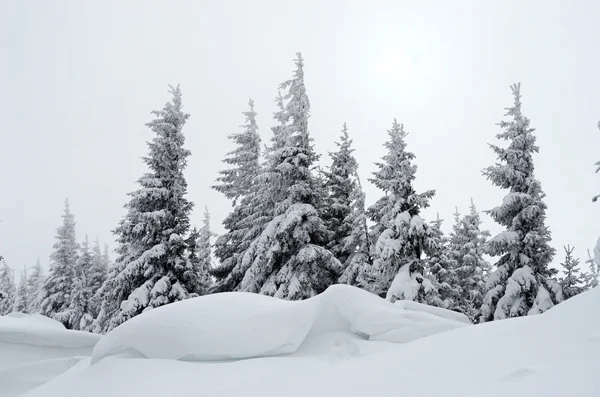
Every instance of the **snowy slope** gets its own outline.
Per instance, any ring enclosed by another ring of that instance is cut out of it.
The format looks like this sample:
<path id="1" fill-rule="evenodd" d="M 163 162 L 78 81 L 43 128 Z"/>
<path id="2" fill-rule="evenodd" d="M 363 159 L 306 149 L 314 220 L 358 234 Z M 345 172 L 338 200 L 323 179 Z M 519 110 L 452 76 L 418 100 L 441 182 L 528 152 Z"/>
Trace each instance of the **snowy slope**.
<path id="1" fill-rule="evenodd" d="M 86 356 L 90 356 L 100 336 L 84 332 L 66 330 L 61 323 L 40 315 L 24 315 L 20 313 L 15 313 L 5 316 L 0 316 L 0 397 L 9 397 L 16 396 L 45 383 L 69 369 Z"/>
<path id="2" fill-rule="evenodd" d="M 348 324 L 358 324 L 362 305 L 375 311 L 389 305 L 374 306 L 377 301 L 365 302 L 370 298 L 350 300 L 346 314 L 337 313 L 330 324 L 325 324 L 316 317 L 319 327 L 309 332 L 296 351 L 287 355 L 218 362 L 188 362 L 169 359 L 123 358 L 108 355 L 90 366 L 86 359 L 49 382 L 25 394 L 32 397 L 103 396 L 161 396 L 170 395 L 219 396 L 255 396 L 268 397 L 317 395 L 346 396 L 397 395 L 420 397 L 442 396 L 446 397 L 565 396 L 595 396 L 600 393 L 595 375 L 600 364 L 600 317 L 596 315 L 600 309 L 600 289 L 595 289 L 561 304 L 542 315 L 463 327 L 403 344 L 371 341 L 359 332 L 344 330 L 342 319 L 353 318 Z M 329 313 L 335 313 L 336 299 L 329 299 Z M 354 294 L 341 289 L 339 296 Z"/>

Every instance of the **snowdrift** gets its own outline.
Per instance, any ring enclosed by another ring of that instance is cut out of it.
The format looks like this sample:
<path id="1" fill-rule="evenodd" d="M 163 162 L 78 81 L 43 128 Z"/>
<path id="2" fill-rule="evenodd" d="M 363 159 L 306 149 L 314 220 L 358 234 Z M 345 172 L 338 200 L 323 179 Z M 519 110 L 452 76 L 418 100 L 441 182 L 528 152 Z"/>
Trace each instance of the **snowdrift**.
<path id="1" fill-rule="evenodd" d="M 290 397 L 303 397 L 307 395 L 360 396 L 400 394 L 413 397 L 450 397 L 561 396 L 594 397 L 598 395 L 596 374 L 600 361 L 600 317 L 596 315 L 600 309 L 600 287 L 558 305 L 543 315 L 506 320 L 466 327 L 401 344 L 368 341 L 354 333 L 340 332 L 320 332 L 335 328 L 335 321 L 320 329 L 314 329 L 297 351 L 289 355 L 228 362 L 187 362 L 157 359 L 127 359 L 108 357 L 89 367 L 82 362 L 51 381 L 27 393 L 26 397 L 74 397 L 84 395 L 88 397 L 142 395 L 147 397 L 190 394 L 214 397 L 245 396 L 278 397 L 284 394 Z M 366 299 L 349 305 L 349 313 L 358 314 Z M 361 354 L 346 354 L 359 349 Z"/>
<path id="2" fill-rule="evenodd" d="M 94 349 L 91 360 L 92 365 L 109 356 L 126 357 L 139 357 L 188 361 L 214 361 L 273 356 L 295 352 L 308 337 L 335 332 L 350 333 L 369 340 L 403 343 L 444 331 L 466 326 L 470 323 L 465 316 L 442 309 L 428 309 L 427 305 L 415 306 L 396 305 L 360 289 L 345 285 L 334 285 L 319 295 L 303 301 L 287 301 L 261 295 L 239 292 L 215 294 L 187 300 L 164 306 L 144 313 L 122 324 L 100 340 Z"/>
<path id="3" fill-rule="evenodd" d="M 62 324 L 54 320 L 37 314 L 33 315 L 12 314 L 5 316 L 0 316 L 0 370 L 17 365 L 34 361 L 61 358 L 66 358 L 83 355 L 90 355 L 94 346 L 101 336 L 85 332 L 66 330 Z"/>

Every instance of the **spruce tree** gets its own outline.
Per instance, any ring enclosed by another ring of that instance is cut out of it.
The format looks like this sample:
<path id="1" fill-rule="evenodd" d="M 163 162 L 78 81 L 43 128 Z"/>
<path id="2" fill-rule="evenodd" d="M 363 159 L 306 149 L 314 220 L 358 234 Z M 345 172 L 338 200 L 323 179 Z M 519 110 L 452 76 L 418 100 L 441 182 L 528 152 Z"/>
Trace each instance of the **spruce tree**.
<path id="1" fill-rule="evenodd" d="M 142 158 L 150 170 L 137 181 L 141 188 L 130 194 L 131 199 L 126 205 L 127 213 L 114 231 L 118 243 L 116 264 L 112 269 L 102 291 L 105 297 L 102 310 L 103 332 L 111 329 L 146 310 L 187 298 L 194 287 L 194 280 L 185 280 L 185 274 L 192 268 L 187 258 L 185 238 L 189 228 L 189 217 L 193 204 L 186 199 L 187 183 L 183 173 L 190 151 L 184 148 L 185 139 L 182 129 L 189 115 L 183 112 L 180 87 L 171 88 L 172 100 L 161 110 L 152 112 L 157 117 L 146 125 L 156 134 L 149 145 L 149 156 Z"/>
<path id="2" fill-rule="evenodd" d="M 434 287 L 433 291 L 426 297 L 426 302 L 431 305 L 453 310 L 458 310 L 458 289 L 457 291 L 458 279 L 457 275 L 449 254 L 449 239 L 444 234 L 441 228 L 443 221 L 438 214 L 436 219 L 430 223 L 431 229 L 433 234 L 432 239 L 431 251 L 426 260 L 426 272 L 425 276 L 431 281 Z"/>
<path id="3" fill-rule="evenodd" d="M 352 199 L 357 197 L 354 191 L 358 188 L 356 178 L 358 164 L 353 154 L 352 141 L 349 136 L 346 124 L 344 122 L 340 141 L 335 143 L 339 149 L 335 152 L 328 153 L 333 161 L 328 171 L 323 172 L 325 180 L 323 184 L 326 192 L 326 197 L 324 201 L 323 219 L 329 232 L 327 247 L 342 264 L 347 264 L 347 260 L 353 253 L 345 243 L 346 238 L 351 235 L 353 228 L 353 204 Z"/>
<path id="4" fill-rule="evenodd" d="M 563 275 L 559 280 L 559 283 L 562 289 L 564 299 L 566 300 L 586 290 L 586 280 L 587 282 L 586 274 L 582 273 L 579 267 L 579 259 L 573 257 L 574 247 L 568 246 L 564 247 L 565 253 L 565 260 L 561 263 Z"/>
<path id="5" fill-rule="evenodd" d="M 590 272 L 585 275 L 586 280 L 586 284 L 585 289 L 590 289 L 595 287 L 599 285 L 600 281 L 600 266 L 597 259 L 596 255 L 592 256 L 588 249 L 588 255 L 589 259 L 585 262 L 589 265 Z M 594 251 L 595 253 L 600 251 L 599 246 L 600 248 L 600 237 Z"/>
<path id="6" fill-rule="evenodd" d="M 188 258 L 192 264 L 194 274 L 189 277 L 198 281 L 194 291 L 196 295 L 203 295 L 207 293 L 212 284 L 212 279 L 210 276 L 210 270 L 212 267 L 212 248 L 211 239 L 214 235 L 210 229 L 210 215 L 206 206 L 203 223 L 203 227 L 199 230 L 194 227 L 188 238 L 188 246 L 189 254 Z"/>
<path id="7" fill-rule="evenodd" d="M 480 229 L 482 222 L 478 211 L 471 200 L 470 212 L 462 217 L 456 210 L 455 219 L 449 242 L 449 255 L 457 274 L 458 282 L 455 287 L 458 293 L 457 302 L 457 310 L 467 315 L 472 322 L 477 322 L 480 315 L 480 310 L 485 292 L 485 285 L 491 269 L 490 265 L 483 257 L 485 244 L 490 234 L 485 230 Z"/>
<path id="8" fill-rule="evenodd" d="M 92 271 L 93 264 L 94 260 L 94 256 L 90 250 L 89 243 L 89 239 L 86 233 L 84 240 L 80 246 L 80 251 L 78 259 L 77 266 L 75 273 L 83 272 L 86 279 L 88 278 Z"/>
<path id="9" fill-rule="evenodd" d="M 421 210 L 429 206 L 429 201 L 435 194 L 434 189 L 421 193 L 416 193 L 413 186 L 416 176 L 417 165 L 411 164 L 415 158 L 414 154 L 406 150 L 406 135 L 403 126 L 394 120 L 392 127 L 388 132 L 389 141 L 385 143 L 387 153 L 377 165 L 379 169 L 370 181 L 386 194 L 368 209 L 367 214 L 375 224 L 371 230 L 371 238 L 374 243 L 373 254 L 373 265 L 365 280 L 368 284 L 367 288 L 376 294 L 391 300 L 402 299 L 425 301 L 426 295 L 434 292 L 433 286 L 423 275 L 424 263 L 421 255 L 431 253 L 434 248 L 434 234 L 430 227 L 419 215 Z"/>
<path id="10" fill-rule="evenodd" d="M 365 205 L 365 195 L 362 189 L 359 177 L 356 173 L 354 177 L 356 185 L 351 194 L 350 201 L 352 204 L 352 210 L 345 221 L 351 225 L 351 229 L 349 235 L 343 240 L 344 246 L 344 250 L 350 253 L 344 265 L 344 269 L 343 273 L 338 281 L 339 283 L 362 287 L 366 286 L 365 275 L 369 274 L 372 263 L 371 250 L 371 241 L 369 235 Z"/>
<path id="11" fill-rule="evenodd" d="M 33 267 L 30 275 L 28 275 L 27 283 L 28 299 L 28 305 L 27 312 L 30 314 L 39 313 L 41 309 L 41 294 L 45 279 L 45 275 L 44 270 L 41 265 L 39 257 L 38 256 L 35 266 Z"/>
<path id="12" fill-rule="evenodd" d="M 106 259 L 101 250 L 98 239 L 96 239 L 91 256 L 91 266 L 90 266 L 86 276 L 86 283 L 89 295 L 91 298 L 89 305 L 90 311 L 95 318 L 98 315 L 100 308 L 101 297 L 98 296 L 98 292 L 105 281 L 108 273 L 108 264 Z"/>
<path id="13" fill-rule="evenodd" d="M 13 312 L 15 304 L 16 293 L 16 289 L 14 281 L 14 274 L 12 269 L 8 265 L 4 259 L 0 259 L 0 315 L 5 315 Z"/>
<path id="14" fill-rule="evenodd" d="M 24 266 L 21 272 L 18 287 L 16 293 L 15 303 L 14 310 L 21 313 L 28 313 L 29 302 L 28 300 L 29 296 L 28 291 L 28 281 L 27 268 Z"/>
<path id="15" fill-rule="evenodd" d="M 250 236 L 246 234 L 253 228 L 260 228 L 262 224 L 244 220 L 256 212 L 261 204 L 255 201 L 258 185 L 256 179 L 261 172 L 260 155 L 260 138 L 255 118 L 254 102 L 249 100 L 250 110 L 243 113 L 246 121 L 243 127 L 243 132 L 228 136 L 238 145 L 236 149 L 229 153 L 224 162 L 234 167 L 220 172 L 223 176 L 216 180 L 221 183 L 212 187 L 221 192 L 228 198 L 233 200 L 233 211 L 222 221 L 226 232 L 215 240 L 215 255 L 219 260 L 219 266 L 210 269 L 211 273 L 219 280 L 225 279 L 229 274 L 240 258 L 241 253 L 247 248 L 249 239 L 255 237 L 256 233 Z M 218 285 L 223 290 L 229 290 L 228 285 Z"/>
<path id="16" fill-rule="evenodd" d="M 231 134 L 229 137 L 237 146 L 235 150 L 229 152 L 223 162 L 234 167 L 218 172 L 222 175 L 216 179 L 218 183 L 212 187 L 222 193 L 229 199 L 233 201 L 233 206 L 237 206 L 237 201 L 242 197 L 246 196 L 251 189 L 254 179 L 258 174 L 260 170 L 260 148 L 261 142 L 255 118 L 257 114 L 254 110 L 254 102 L 251 98 L 249 101 L 249 110 L 243 113 L 245 117 L 245 124 L 241 126 L 243 132 Z"/>
<path id="17" fill-rule="evenodd" d="M 54 245 L 54 250 L 50 258 L 51 259 L 49 273 L 42 288 L 41 299 L 41 314 L 61 322 L 68 328 L 71 326 L 66 315 L 66 311 L 69 307 L 74 278 L 74 273 L 77 265 L 79 246 L 76 239 L 75 228 L 76 223 L 74 216 L 71 212 L 67 198 L 64 203 L 63 223 L 57 230 L 56 242 Z"/>
<path id="18" fill-rule="evenodd" d="M 249 241 L 249 245 L 229 273 L 219 284 L 233 290 L 260 293 L 292 300 L 307 298 L 323 291 L 337 280 L 341 272 L 341 265 L 331 252 L 322 246 L 327 236 L 327 230 L 315 206 L 320 200 L 312 168 L 318 159 L 308 131 L 309 103 L 305 88 L 302 56 L 298 54 L 294 78 L 280 85 L 280 90 L 288 90 L 283 99 L 288 101 L 275 116 L 279 123 L 273 130 L 272 144 L 267 154 L 267 163 L 257 180 L 260 187 L 254 199 L 258 205 L 244 221 L 248 224 L 249 219 L 257 223 L 262 231 L 257 237 Z"/>
<path id="19" fill-rule="evenodd" d="M 94 318 L 92 312 L 90 303 L 93 297 L 89 288 L 85 271 L 80 267 L 76 272 L 76 274 L 73 285 L 73 289 L 68 310 L 66 311 L 69 323 L 74 330 L 88 331 L 92 332 Z"/>
<path id="20" fill-rule="evenodd" d="M 514 98 L 514 106 L 508 109 L 506 115 L 511 117 L 511 121 L 503 121 L 499 124 L 505 131 L 497 135 L 498 139 L 508 141 L 508 147 L 504 148 L 494 145 L 490 145 L 498 158 L 498 163 L 484 170 L 484 175 L 496 186 L 509 190 L 501 205 L 488 212 L 495 221 L 507 229 L 490 240 L 486 246 L 487 254 L 494 256 L 501 256 L 496 265 L 496 269 L 487 281 L 480 322 L 541 313 L 563 300 L 561 288 L 552 278 L 555 273 L 548 267 L 556 251 L 550 246 L 551 234 L 545 223 L 546 206 L 541 185 L 534 175 L 533 154 L 539 150 L 535 143 L 534 129 L 529 127 L 529 120 L 521 114 L 520 83 L 511 86 Z"/>

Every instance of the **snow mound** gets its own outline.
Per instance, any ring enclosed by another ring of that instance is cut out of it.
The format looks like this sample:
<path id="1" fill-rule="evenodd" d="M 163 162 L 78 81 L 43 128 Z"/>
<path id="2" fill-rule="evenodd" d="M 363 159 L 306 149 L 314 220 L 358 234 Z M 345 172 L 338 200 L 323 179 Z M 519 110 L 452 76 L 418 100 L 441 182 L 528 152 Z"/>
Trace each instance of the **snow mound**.
<path id="1" fill-rule="evenodd" d="M 16 315 L 8 316 L 0 316 L 0 372 L 13 367 L 42 360 L 65 359 L 77 356 L 90 356 L 95 345 L 101 336 L 84 332 L 67 330 L 62 324 L 49 318 L 37 314 L 29 316 Z"/>
<path id="2" fill-rule="evenodd" d="M 108 356 L 127 357 L 140 357 L 189 361 L 218 361 L 273 356 L 295 352 L 307 337 L 337 332 L 351 333 L 366 339 L 402 343 L 447 330 L 467 326 L 463 322 L 447 319 L 452 316 L 444 312 L 420 311 L 415 305 L 408 310 L 360 289 L 345 285 L 334 285 L 322 294 L 303 301 L 287 301 L 262 295 L 239 292 L 220 293 L 182 301 L 148 311 L 124 323 L 102 338 L 94 348 L 91 360 L 92 365 Z M 438 314 L 445 313 L 445 317 Z"/>
<path id="3" fill-rule="evenodd" d="M 101 336 L 85 332 L 66 330 L 63 325 L 51 319 L 38 315 L 25 316 L 0 316 L 0 343 L 25 344 L 29 345 L 55 347 L 70 348 L 74 348 L 91 347 L 95 345 Z"/>
<path id="4" fill-rule="evenodd" d="M 51 381 L 28 393 L 26 397 L 112 397 L 185 395 L 190 393 L 210 397 L 256 396 L 267 397 L 304 397 L 308 395 L 358 397 L 400 394 L 413 397 L 457 397 L 558 396 L 594 397 L 598 396 L 597 373 L 600 361 L 600 317 L 594 314 L 600 310 L 600 287 L 559 304 L 543 314 L 464 327 L 405 344 L 368 341 L 356 334 L 344 332 L 320 332 L 344 325 L 337 316 L 332 322 L 310 330 L 309 335 L 297 351 L 289 355 L 228 362 L 186 362 L 170 360 L 125 359 L 109 357 L 89 367 L 86 359 Z M 362 306 L 369 307 L 366 296 L 347 303 L 347 313 L 359 314 Z M 335 314 L 335 301 L 326 309 Z"/>

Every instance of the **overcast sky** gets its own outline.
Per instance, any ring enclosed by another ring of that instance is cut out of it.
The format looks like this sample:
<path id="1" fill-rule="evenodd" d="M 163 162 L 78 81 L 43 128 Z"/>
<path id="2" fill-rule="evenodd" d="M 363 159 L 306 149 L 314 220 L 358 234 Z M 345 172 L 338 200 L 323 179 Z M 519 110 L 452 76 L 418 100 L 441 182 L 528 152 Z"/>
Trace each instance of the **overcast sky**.
<path id="1" fill-rule="evenodd" d="M 212 213 L 215 232 L 223 232 L 220 223 L 231 207 L 221 194 L 209 188 L 223 166 L 220 161 L 232 147 L 226 135 L 239 130 L 249 97 L 254 98 L 262 140 L 269 140 L 278 84 L 292 76 L 295 53 L 301 51 L 305 59 L 305 81 L 311 104 L 310 130 L 320 154 L 332 150 L 344 121 L 355 143 L 362 178 L 367 179 L 384 152 L 383 145 L 394 117 L 406 125 L 408 148 L 418 156 L 417 190 L 436 189 L 438 193 L 424 216 L 429 221 L 438 211 L 449 232 L 455 206 L 465 213 L 472 197 L 481 211 L 499 205 L 505 193 L 484 179 L 480 171 L 496 161 L 487 143 L 494 143 L 505 108 L 512 104 L 510 83 L 522 82 L 523 111 L 535 129 L 541 151 L 536 157 L 536 174 L 547 194 L 548 218 L 559 263 L 563 256 L 562 246 L 570 243 L 584 260 L 600 233 L 597 221 L 600 205 L 591 203 L 591 197 L 600 192 L 600 175 L 594 174 L 594 162 L 599 159 L 600 131 L 596 128 L 600 115 L 599 1 L 441 1 L 136 1 L 37 1 L 5 0 L 0 3 L 0 73 L 3 82 L 0 97 L 0 253 L 13 268 L 33 265 L 38 254 L 46 267 L 67 196 L 76 217 L 78 238 L 88 235 L 114 246 L 112 231 L 124 213 L 123 205 L 145 167 L 139 157 L 145 155 L 152 135 L 145 125 L 152 117 L 149 111 L 161 108 L 169 99 L 168 84 L 181 84 L 185 109 L 191 116 L 184 130 L 192 155 L 186 170 L 190 199 L 197 204 L 191 221 L 199 225 L 205 204 Z M 368 205 L 382 194 L 365 182 Z M 495 232 L 502 230 L 485 215 L 485 227 Z"/>

